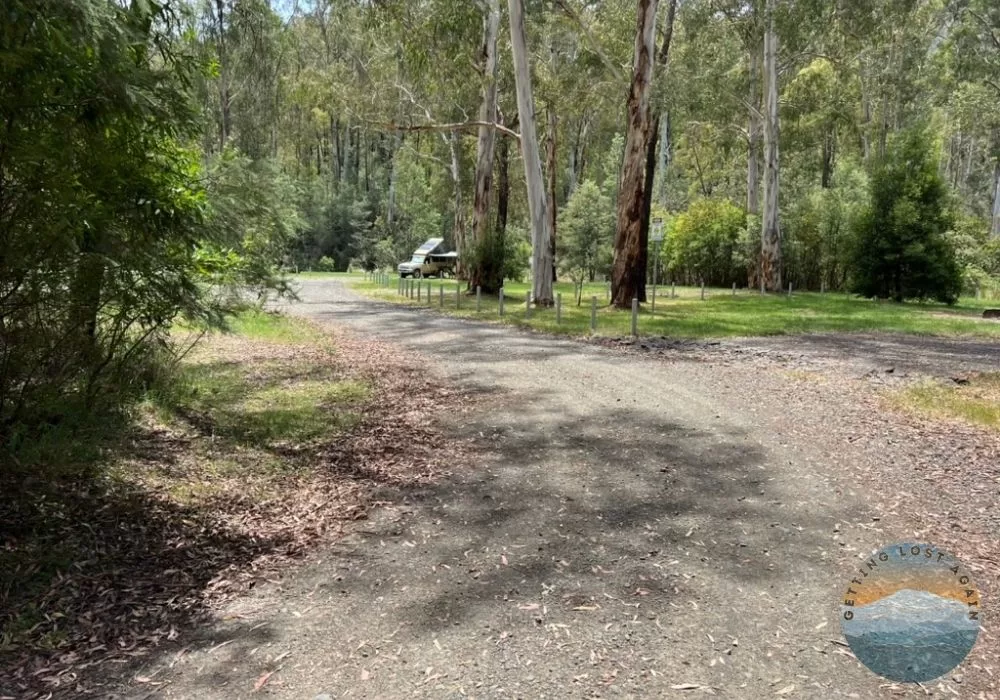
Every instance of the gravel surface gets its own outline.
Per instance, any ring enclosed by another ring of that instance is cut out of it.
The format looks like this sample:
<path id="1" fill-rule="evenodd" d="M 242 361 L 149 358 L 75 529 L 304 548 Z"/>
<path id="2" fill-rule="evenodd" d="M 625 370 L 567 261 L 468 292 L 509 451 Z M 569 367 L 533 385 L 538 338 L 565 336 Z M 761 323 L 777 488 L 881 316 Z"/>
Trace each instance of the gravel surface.
<path id="1" fill-rule="evenodd" d="M 924 350 L 945 342 L 862 336 L 687 344 L 681 353 L 667 341 L 601 347 L 364 300 L 334 281 L 306 281 L 292 312 L 392 344 L 426 364 L 427 375 L 474 395 L 473 410 L 436 417 L 446 434 L 474 446 L 472 461 L 438 484 L 379 493 L 387 504 L 336 546 L 233 605 L 180 651 L 172 649 L 143 670 L 144 679 L 157 678 L 156 698 L 465 697 L 719 697 L 746 698 L 1000 697 L 996 616 L 998 516 L 1000 443 L 994 435 L 957 425 L 924 422 L 887 412 L 877 394 L 888 374 L 965 372 L 997 358 L 997 347 L 981 343 L 941 350 L 951 364 L 939 364 Z M 985 623 L 977 648 L 957 672 L 923 687 L 893 685 L 862 667 L 845 647 L 839 624 L 839 600 L 860 555 L 915 536 L 951 549 L 971 566 L 984 593 Z M 878 346 L 907 356 L 875 357 Z M 130 690 L 142 698 L 150 686 L 136 683 Z M 873 362 L 840 361 L 843 353 Z"/>

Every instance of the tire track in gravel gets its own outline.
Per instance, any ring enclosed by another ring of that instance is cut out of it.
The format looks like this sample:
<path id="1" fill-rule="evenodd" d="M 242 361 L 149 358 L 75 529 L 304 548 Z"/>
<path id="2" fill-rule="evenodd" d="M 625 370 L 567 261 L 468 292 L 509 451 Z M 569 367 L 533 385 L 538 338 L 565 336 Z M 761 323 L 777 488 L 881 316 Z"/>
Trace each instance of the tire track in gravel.
<path id="1" fill-rule="evenodd" d="M 793 413 L 810 407 L 787 397 L 793 382 L 776 371 L 738 362 L 713 362 L 710 356 L 651 360 L 586 344 L 361 299 L 337 281 L 305 281 L 292 312 L 397 346 L 425 361 L 429 375 L 479 395 L 473 411 L 439 419 L 448 433 L 478 446 L 480 459 L 434 487 L 381 494 L 391 504 L 317 560 L 235 605 L 206 634 L 205 645 L 165 672 L 164 697 L 233 698 L 266 695 L 282 698 L 347 697 L 640 697 L 817 698 L 926 697 L 923 689 L 895 687 L 861 667 L 840 643 L 838 598 L 858 555 L 909 535 L 914 524 L 906 516 L 885 512 L 852 476 L 857 451 L 846 430 L 824 431 L 822 413 L 800 422 Z M 953 697 L 992 697 L 986 672 L 933 683 L 926 692 Z M 252 687 L 262 668 L 281 667 L 257 694 Z"/>

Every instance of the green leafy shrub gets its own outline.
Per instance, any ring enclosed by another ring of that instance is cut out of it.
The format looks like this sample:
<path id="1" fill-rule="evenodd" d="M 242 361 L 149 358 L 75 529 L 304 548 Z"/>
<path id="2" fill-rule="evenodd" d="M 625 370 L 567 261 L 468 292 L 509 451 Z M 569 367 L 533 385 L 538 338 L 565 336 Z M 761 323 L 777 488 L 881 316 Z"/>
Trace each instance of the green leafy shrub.
<path id="1" fill-rule="evenodd" d="M 328 256 L 322 256 L 317 262 L 315 267 L 317 271 L 328 272 L 332 272 L 336 271 L 336 264 L 334 260 Z"/>
<path id="2" fill-rule="evenodd" d="M 852 258 L 852 291 L 866 297 L 891 298 L 897 301 L 908 299 L 933 299 L 952 304 L 961 292 L 962 279 L 953 244 L 946 235 L 952 224 L 948 191 L 940 174 L 930 141 L 922 131 L 912 130 L 903 133 L 892 142 L 885 158 L 875 167 L 870 184 L 870 204 L 859 220 Z"/>
<path id="3" fill-rule="evenodd" d="M 748 263 L 746 246 L 747 218 L 744 210 L 725 199 L 705 198 L 694 201 L 687 210 L 676 217 L 671 223 L 665 242 L 663 254 L 669 274 L 675 279 L 696 283 L 703 281 L 709 285 L 724 286 L 745 280 L 746 267 Z"/>

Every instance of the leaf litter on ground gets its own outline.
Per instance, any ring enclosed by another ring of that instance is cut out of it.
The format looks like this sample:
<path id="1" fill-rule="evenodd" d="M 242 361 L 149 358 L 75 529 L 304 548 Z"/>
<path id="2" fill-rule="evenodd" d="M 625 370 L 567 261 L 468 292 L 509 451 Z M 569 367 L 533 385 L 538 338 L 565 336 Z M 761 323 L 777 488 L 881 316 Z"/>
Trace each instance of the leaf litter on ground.
<path id="1" fill-rule="evenodd" d="M 115 673 L 170 643 L 183 646 L 187 632 L 230 600 L 268 582 L 279 582 L 290 563 L 341 537 L 351 522 L 366 518 L 376 487 L 414 487 L 441 479 L 462 458 L 467 446 L 453 443 L 443 452 L 434 420 L 441 412 L 468 407 L 467 398 L 427 374 L 426 368 L 382 344 L 321 332 L 298 343 L 280 343 L 229 335 L 208 337 L 190 360 L 237 365 L 251 384 L 293 387 L 301 377 L 364 383 L 370 388 L 365 398 L 327 408 L 338 429 L 311 439 L 253 445 L 241 436 L 220 436 L 211 422 L 211 411 L 190 412 L 177 421 L 147 414 L 109 457 L 96 477 L 55 483 L 29 478 L 0 494 L 0 545 L 15 565 L 0 578 L 0 694 L 22 698 L 77 697 L 97 694 Z M 255 690 L 263 688 L 277 668 L 256 679 Z M 343 422 L 335 412 L 354 413 L 353 421 Z M 30 562 L 37 559 L 51 563 L 51 571 Z"/>

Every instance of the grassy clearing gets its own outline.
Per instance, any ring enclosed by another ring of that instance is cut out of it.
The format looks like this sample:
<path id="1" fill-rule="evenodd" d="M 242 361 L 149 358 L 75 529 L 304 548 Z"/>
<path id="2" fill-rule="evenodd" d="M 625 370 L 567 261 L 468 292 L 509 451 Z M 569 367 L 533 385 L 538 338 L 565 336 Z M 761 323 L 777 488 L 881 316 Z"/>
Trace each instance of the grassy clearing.
<path id="1" fill-rule="evenodd" d="M 991 305 L 988 300 L 964 300 L 956 305 L 878 302 L 841 294 L 794 293 L 790 298 L 786 295 L 761 295 L 742 290 L 706 289 L 706 299 L 702 301 L 700 288 L 676 287 L 676 298 L 670 299 L 670 287 L 659 287 L 655 313 L 647 302 L 640 311 L 639 330 L 641 335 L 695 338 L 778 335 L 817 332 L 892 332 L 926 335 L 1000 338 L 1000 323 L 981 320 L 982 308 Z M 630 313 L 609 308 L 607 286 L 602 284 L 585 285 L 582 306 L 576 306 L 572 284 L 558 283 L 555 290 L 563 297 L 562 319 L 557 323 L 555 309 L 532 309 L 530 319 L 525 316 L 525 299 L 529 289 L 527 284 L 509 283 L 505 289 L 505 323 L 572 335 L 590 334 L 590 299 L 597 296 L 597 334 L 608 336 L 629 335 L 631 325 Z M 423 280 L 424 294 L 421 302 L 397 296 L 394 277 L 388 289 L 355 275 L 351 283 L 353 287 L 368 295 L 396 303 L 434 307 L 459 316 L 498 320 L 498 298 L 482 298 L 482 310 L 477 314 L 474 296 L 461 296 L 460 308 L 456 309 L 456 281 Z M 429 305 L 425 296 L 428 283 L 432 293 Z M 442 307 L 439 290 L 443 285 L 445 292 Z"/>
<path id="2" fill-rule="evenodd" d="M 906 389 L 893 395 L 891 400 L 899 407 L 929 416 L 957 419 L 996 430 L 1000 430 L 1000 373 L 988 373 L 971 376 L 967 384 L 953 385 L 946 385 L 938 383 L 928 383 Z"/>

